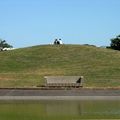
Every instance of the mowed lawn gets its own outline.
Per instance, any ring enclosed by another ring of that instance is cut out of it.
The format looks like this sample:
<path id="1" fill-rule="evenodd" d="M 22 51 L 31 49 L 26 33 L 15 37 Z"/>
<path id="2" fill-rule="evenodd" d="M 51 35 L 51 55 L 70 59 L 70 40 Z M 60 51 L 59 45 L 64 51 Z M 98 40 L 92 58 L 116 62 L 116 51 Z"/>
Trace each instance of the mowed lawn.
<path id="1" fill-rule="evenodd" d="M 120 52 L 118 51 L 113 50 L 104 48 L 100 48 L 92 46 L 78 45 L 39 45 L 41 46 L 36 46 L 25 48 L 18 49 L 11 51 L 6 51 L 0 52 L 0 87 L 35 87 L 41 85 L 39 84 L 44 84 L 44 76 L 56 76 L 60 75 L 71 76 L 80 76 L 80 75 L 84 76 L 84 87 L 120 87 Z"/>

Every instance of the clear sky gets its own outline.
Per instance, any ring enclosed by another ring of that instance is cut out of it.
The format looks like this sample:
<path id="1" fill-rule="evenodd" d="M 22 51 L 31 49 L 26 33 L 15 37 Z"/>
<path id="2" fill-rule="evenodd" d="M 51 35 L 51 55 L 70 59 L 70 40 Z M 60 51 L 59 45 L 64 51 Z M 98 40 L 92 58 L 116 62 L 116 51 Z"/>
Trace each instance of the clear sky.
<path id="1" fill-rule="evenodd" d="M 110 44 L 110 39 L 114 37 L 119 34 L 120 34 L 120 0 L 0 0 L 0 38 L 5 39 L 8 43 L 13 45 L 15 48 L 24 47 L 43 44 L 48 44 L 54 41 L 55 38 L 61 38 L 65 44 L 91 44 L 99 46 L 105 46 Z"/>

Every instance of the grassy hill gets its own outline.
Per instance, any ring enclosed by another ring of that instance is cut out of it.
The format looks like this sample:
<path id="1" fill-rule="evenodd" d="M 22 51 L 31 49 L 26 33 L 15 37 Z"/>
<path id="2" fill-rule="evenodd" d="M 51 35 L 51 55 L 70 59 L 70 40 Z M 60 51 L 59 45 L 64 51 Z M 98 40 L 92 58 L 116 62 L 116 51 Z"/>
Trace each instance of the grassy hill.
<path id="1" fill-rule="evenodd" d="M 86 86 L 84 87 L 120 87 L 120 52 L 118 51 L 103 48 L 99 48 L 91 46 L 75 45 L 40 45 L 42 46 L 37 46 L 26 48 L 17 49 L 12 51 L 8 51 L 0 52 L 0 87 L 32 87 L 44 83 L 44 76 L 51 75 L 80 75 L 84 76 L 85 81 L 84 85 Z"/>

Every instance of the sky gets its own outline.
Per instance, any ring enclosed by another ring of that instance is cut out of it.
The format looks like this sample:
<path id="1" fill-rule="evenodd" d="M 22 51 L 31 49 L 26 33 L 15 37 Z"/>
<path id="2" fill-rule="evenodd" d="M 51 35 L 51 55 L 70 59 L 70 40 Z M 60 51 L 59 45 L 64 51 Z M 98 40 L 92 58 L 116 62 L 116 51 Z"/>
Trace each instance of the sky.
<path id="1" fill-rule="evenodd" d="M 110 44 L 110 39 L 115 37 L 120 34 L 120 0 L 0 0 L 0 38 L 5 40 L 14 47 L 16 48 L 27 47 L 37 45 L 48 44 L 53 43 L 54 39 L 59 38 L 61 38 L 64 43 L 67 44 L 89 44 L 99 46 L 109 46 Z"/>

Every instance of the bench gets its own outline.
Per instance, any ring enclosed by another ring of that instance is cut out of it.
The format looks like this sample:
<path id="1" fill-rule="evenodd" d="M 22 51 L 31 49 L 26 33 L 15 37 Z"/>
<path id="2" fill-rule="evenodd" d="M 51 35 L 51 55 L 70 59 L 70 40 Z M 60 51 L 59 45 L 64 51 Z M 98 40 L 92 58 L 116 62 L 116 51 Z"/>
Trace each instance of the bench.
<path id="1" fill-rule="evenodd" d="M 46 79 L 45 86 L 48 87 L 83 87 L 83 76 L 45 76 L 44 78 Z"/>

